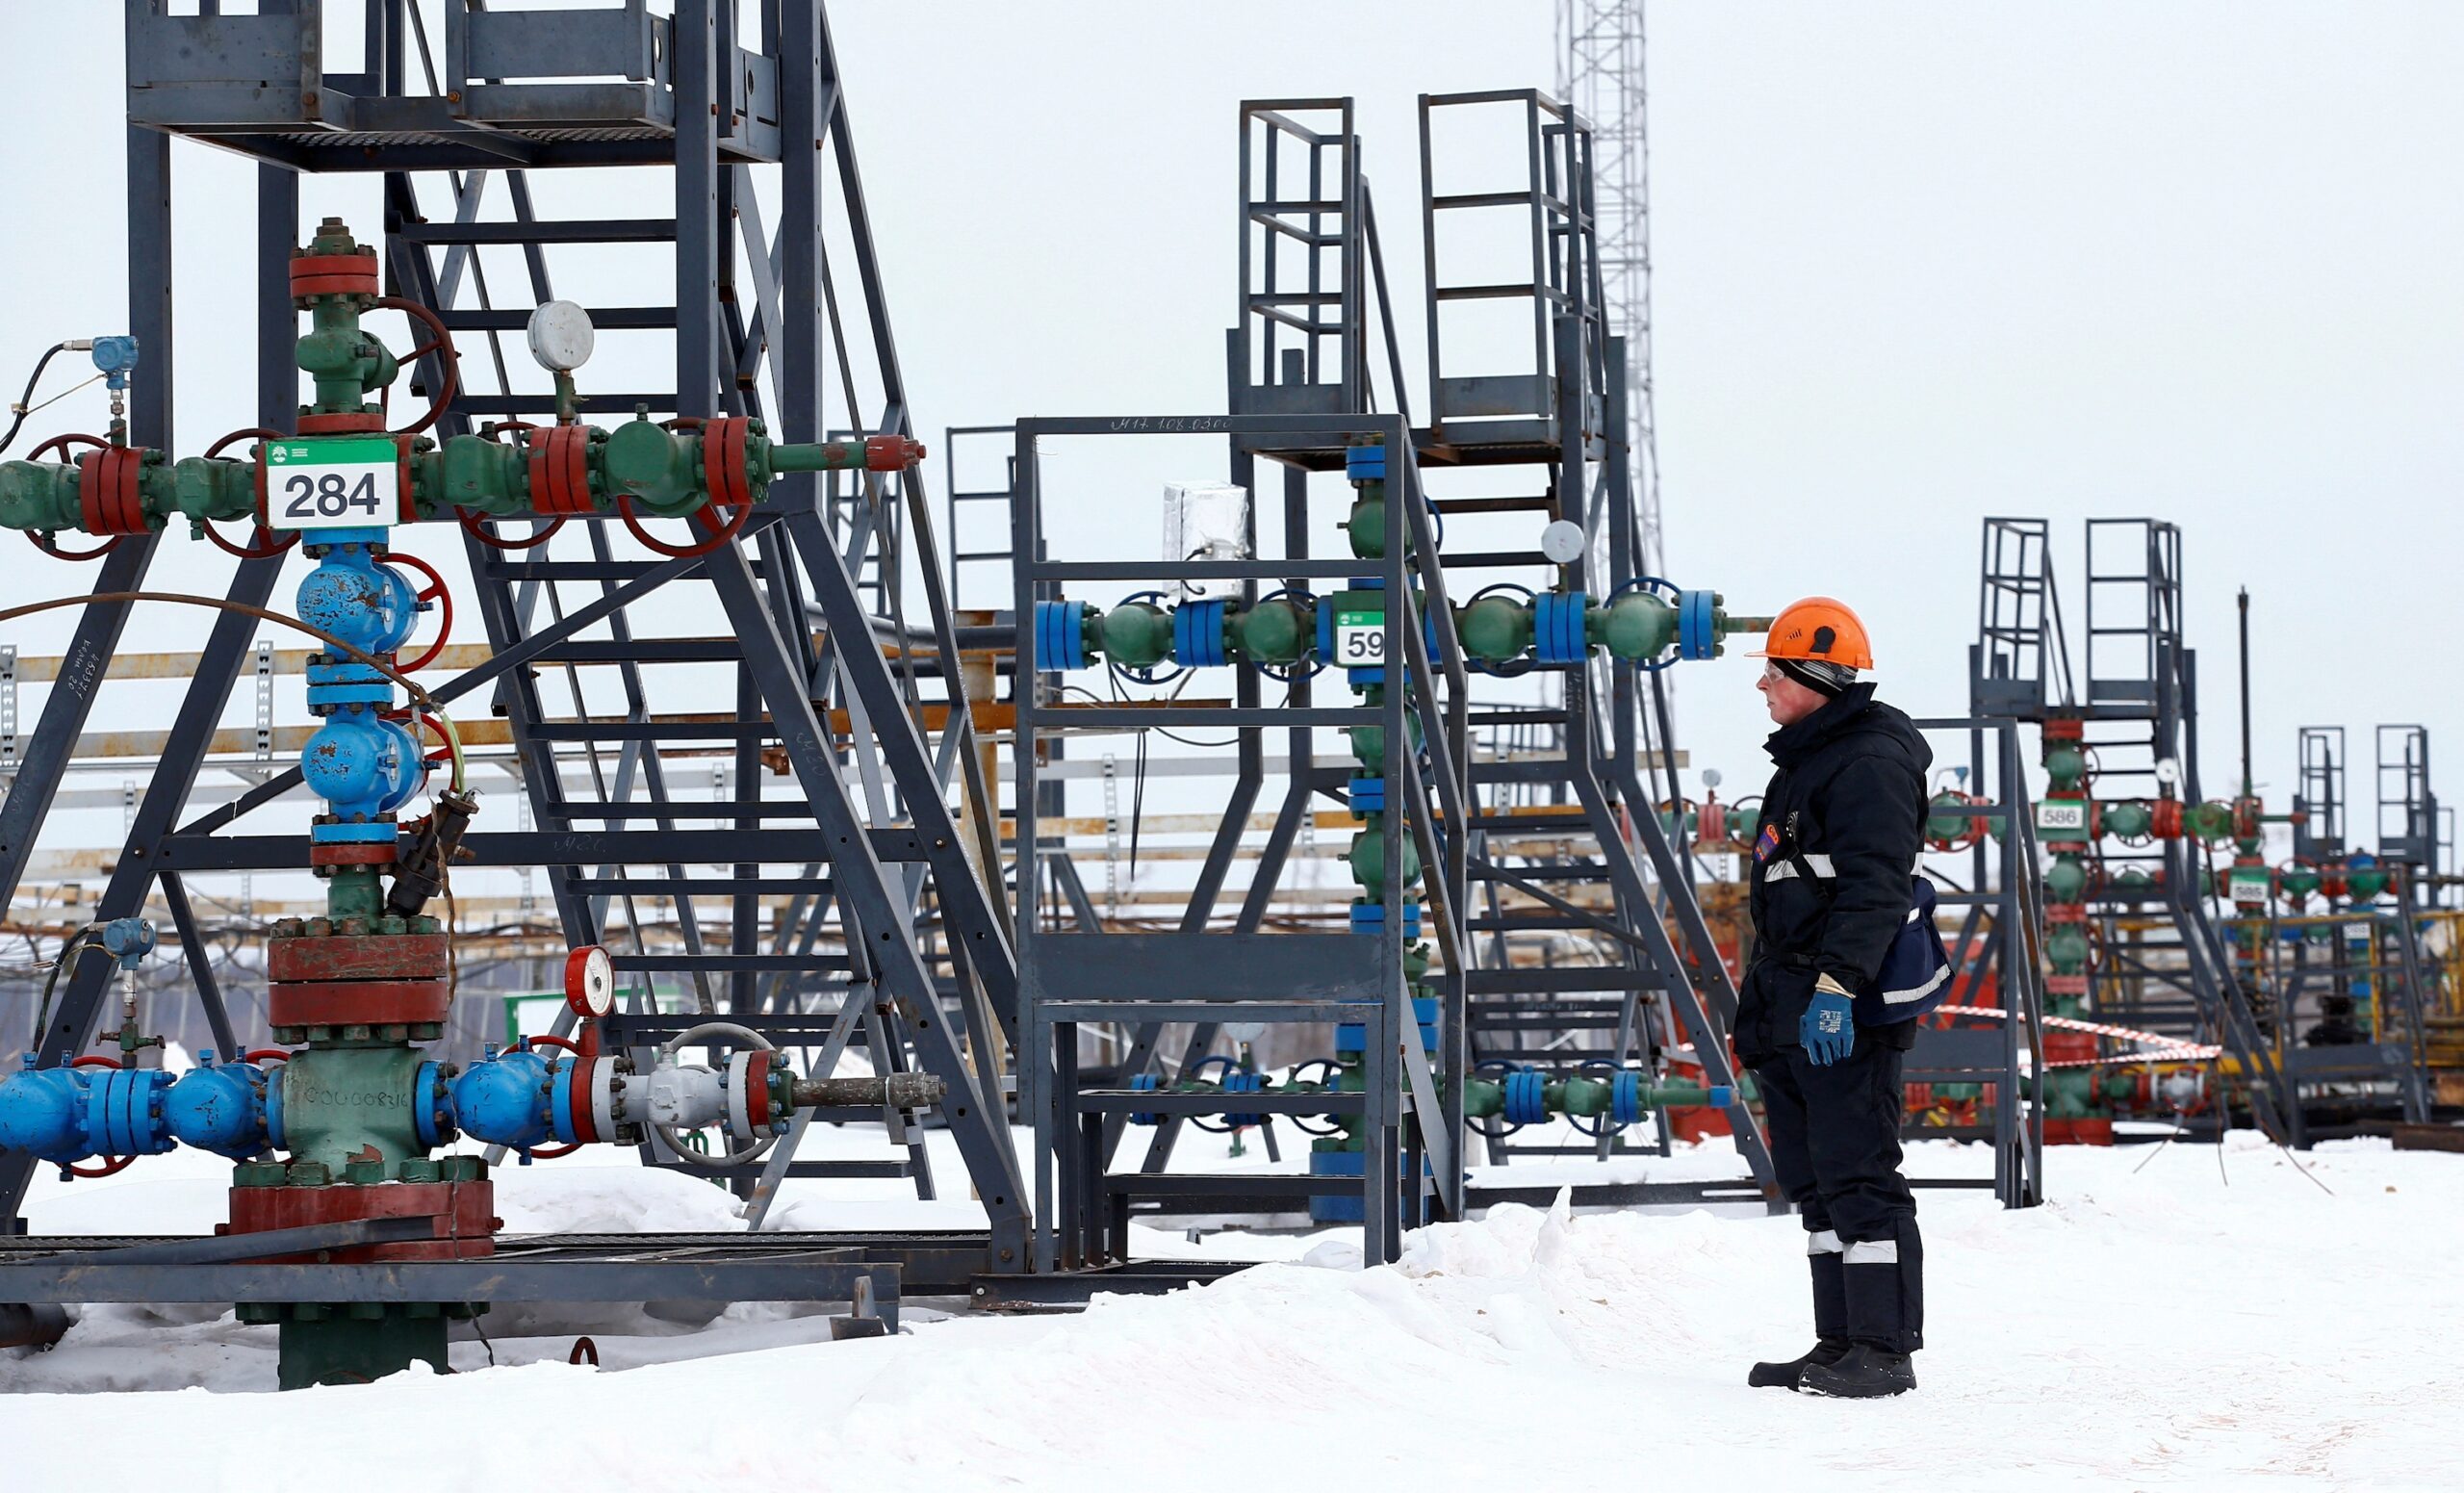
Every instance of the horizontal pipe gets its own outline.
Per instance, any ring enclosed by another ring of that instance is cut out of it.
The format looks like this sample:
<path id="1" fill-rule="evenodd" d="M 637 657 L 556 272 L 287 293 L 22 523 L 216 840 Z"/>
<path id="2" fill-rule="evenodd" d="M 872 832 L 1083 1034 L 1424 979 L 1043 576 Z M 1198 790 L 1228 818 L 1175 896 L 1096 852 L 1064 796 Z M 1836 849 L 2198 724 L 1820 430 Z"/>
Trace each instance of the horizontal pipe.
<path id="1" fill-rule="evenodd" d="M 794 1081 L 791 1090 L 794 1104 L 800 1108 L 925 1108 L 938 1103 L 948 1091 L 943 1079 L 929 1073 L 913 1072 L 873 1077 L 805 1078 Z"/>

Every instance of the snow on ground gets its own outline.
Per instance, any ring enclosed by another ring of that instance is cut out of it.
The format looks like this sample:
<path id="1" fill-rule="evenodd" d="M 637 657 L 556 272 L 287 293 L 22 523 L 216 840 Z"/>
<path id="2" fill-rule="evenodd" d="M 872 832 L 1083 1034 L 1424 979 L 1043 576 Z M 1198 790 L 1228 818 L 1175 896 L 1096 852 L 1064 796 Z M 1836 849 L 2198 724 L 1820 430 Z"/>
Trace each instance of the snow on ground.
<path id="1" fill-rule="evenodd" d="M 1283 1238 L 1212 1235 L 1199 1252 L 1294 1256 L 1168 1298 L 1102 1298 L 1083 1316 L 915 1320 L 894 1339 L 828 1344 L 818 1319 L 741 1305 L 703 1331 L 638 1314 L 599 1338 L 619 1381 L 562 1362 L 575 1323 L 496 1321 L 494 1370 L 477 1341 L 456 1344 L 454 1377 L 416 1376 L 265 1401 L 138 1387 L 270 1383 L 271 1328 L 165 1324 L 133 1307 L 90 1311 L 54 1352 L 2 1354 L 0 1437 L 16 1458 L 8 1485 L 43 1488 L 176 1467 L 197 1490 L 348 1482 L 356 1493 L 434 1485 L 673 1487 L 748 1476 L 846 1486 L 1041 1487 L 1138 1480 L 1192 1488 L 1388 1482 L 1464 1489 L 1548 1480 L 1820 1479 L 1823 1488 L 2464 1487 L 2464 1356 L 2454 1349 L 2464 1283 L 2445 1258 L 2464 1221 L 2455 1157 L 2349 1142 L 2292 1161 L 2249 1136 L 2225 1145 L 2054 1152 L 2048 1206 L 2006 1214 L 1978 1193 L 1928 1194 L 1930 1336 L 1916 1397 L 1839 1403 L 1743 1386 L 1751 1359 L 1798 1351 L 1807 1339 L 1802 1235 L 1794 1220 L 1668 1211 L 1553 1215 L 1518 1207 L 1417 1234 L 1399 1266 L 1358 1272 L 1356 1230 Z M 727 1199 L 704 1184 L 665 1174 L 545 1168 L 504 1172 L 513 1226 L 727 1227 Z M 1939 1142 L 1915 1148 L 1919 1172 L 1974 1174 L 1981 1153 Z M 37 1226 L 79 1230 L 74 1194 L 45 1198 Z M 458 1464 L 440 1436 L 485 1446 Z M 167 1199 L 192 1183 L 145 1183 Z M 1677 1164 L 1716 1166 L 1710 1146 Z"/>

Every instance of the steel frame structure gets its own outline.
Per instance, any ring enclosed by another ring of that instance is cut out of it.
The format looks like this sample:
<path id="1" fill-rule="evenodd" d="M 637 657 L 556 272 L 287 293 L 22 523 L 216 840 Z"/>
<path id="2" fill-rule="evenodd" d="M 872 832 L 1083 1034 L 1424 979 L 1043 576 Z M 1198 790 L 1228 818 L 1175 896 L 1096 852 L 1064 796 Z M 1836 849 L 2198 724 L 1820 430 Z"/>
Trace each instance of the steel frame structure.
<path id="1" fill-rule="evenodd" d="M 1061 710 L 1020 688 L 1014 754 L 1018 846 L 1038 846 L 1039 753 L 1046 734 L 1071 725 L 1100 729 L 1233 728 L 1242 767 L 1220 833 L 1177 933 L 1048 933 L 1041 927 L 1041 873 L 1022 870 L 1017 919 L 1021 1012 L 1020 1107 L 1036 1127 L 1037 1270 L 1080 1269 L 1127 1259 L 1127 1221 L 1141 1198 L 1206 1198 L 1215 1211 L 1285 1211 L 1293 1200 L 1345 1192 L 1363 1197 L 1367 1259 L 1398 1258 L 1401 1232 L 1435 1216 L 1462 1217 L 1460 1088 L 1440 1094 L 1434 1072 L 1462 1072 L 1462 837 L 1438 837 L 1440 823 L 1462 824 L 1465 675 L 1401 416 L 1260 415 L 1039 419 L 1019 422 L 1014 553 L 1040 554 L 1042 486 L 1038 442 L 1045 438 L 1174 432 L 1221 433 L 1232 440 L 1235 480 L 1249 485 L 1252 442 L 1340 449 L 1349 436 L 1382 435 L 1399 470 L 1390 481 L 1416 537 L 1411 557 L 1397 544 L 1382 562 L 1308 556 L 1306 493 L 1286 492 L 1302 520 L 1285 529 L 1299 553 L 1240 560 L 1090 562 L 1022 559 L 1015 569 L 1017 613 L 1031 615 L 1040 588 L 1080 580 L 1264 580 L 1292 586 L 1382 571 L 1388 595 L 1411 600 L 1387 611 L 1386 648 L 1424 687 L 1391 690 L 1377 707 L 1318 707 L 1299 683 L 1289 706 L 1263 707 L 1253 671 L 1241 671 L 1234 704 L 1219 707 L 1096 706 Z M 1385 863 L 1400 865 L 1407 832 L 1418 845 L 1442 965 L 1438 1061 L 1424 1055 L 1404 974 L 1404 895 L 1399 877 L 1387 882 L 1383 931 L 1373 935 L 1267 935 L 1254 932 L 1311 792 L 1337 790 L 1347 773 L 1315 768 L 1311 734 L 1370 725 L 1403 742 L 1411 710 L 1429 747 L 1425 765 L 1400 751 L 1390 763 Z M 1363 1092 L 1227 1095 L 1138 1092 L 1129 1067 L 1099 1085 L 1080 1079 L 1077 1028 L 1091 1021 L 1134 1025 L 1149 1056 L 1165 1024 L 1179 1020 L 1211 1032 L 1223 1022 L 1360 1022 L 1367 1030 Z M 1109 1168 L 1118 1116 L 1233 1111 L 1360 1118 L 1368 1136 L 1361 1177 L 1118 1173 Z M 1264 773 L 1263 736 L 1271 730 L 1291 733 L 1294 787 L 1232 931 L 1208 926 Z M 1032 629 L 1020 629 L 1019 679 L 1034 677 L 1040 663 Z M 1422 628 L 1438 633 L 1434 659 Z"/>
<path id="2" fill-rule="evenodd" d="M 2294 853 L 2297 858 L 2325 861 L 2342 855 L 2346 851 L 2348 765 L 2346 731 L 2342 726 L 2300 727 L 2297 739 L 2297 785 L 2295 798 Z"/>
<path id="3" fill-rule="evenodd" d="M 1726 1043 L 1737 997 L 1696 900 L 1681 823 L 1671 833 L 1652 810 L 1655 800 L 1678 801 L 1671 713 L 1661 674 L 1608 659 L 1589 669 L 1561 673 L 1556 700 L 1536 706 L 1475 708 L 1470 723 L 1494 741 L 1528 736 L 1532 750 L 1476 753 L 1469 770 L 1476 800 L 1470 872 L 1483 898 L 1467 929 L 1482 937 L 1469 992 L 1474 1064 L 1514 1066 L 1531 1030 L 1608 1032 L 1601 1059 L 1656 1068 L 1669 1047 L 1687 1041 L 1713 1085 L 1730 1077 Z M 1437 512 L 1490 512 L 1520 505 L 1582 528 L 1591 542 L 1559 575 L 1572 588 L 1605 596 L 1654 577 L 1655 518 L 1635 470 L 1629 344 L 1607 330 L 1592 122 L 1535 90 L 1422 96 L 1420 141 L 1432 424 L 1419 435 L 1428 466 L 1535 467 L 1546 488 L 1541 499 L 1439 499 Z M 1537 375 L 1450 374 L 1442 331 L 1450 304 L 1528 301 Z M 1519 113 L 1526 164 L 1523 183 L 1479 191 L 1442 191 L 1437 116 Z M 1529 243 L 1527 278 L 1514 283 L 1454 284 L 1445 272 L 1446 215 L 1520 212 Z M 1610 966 L 1517 967 L 1517 943 L 1579 931 L 1616 951 Z M 1778 1198 L 1762 1139 L 1741 1101 L 1727 1115 L 1748 1170 L 1744 1192 Z M 1580 1147 L 1518 1146 L 1488 1137 L 1493 1161 L 1523 1151 L 1609 1155 L 1610 1136 Z M 1463 570 L 1545 562 L 1539 553 L 1449 556 Z M 1608 889 L 1608 915 L 1577 906 L 1558 892 L 1587 885 Z M 1515 854 L 1513 839 L 1555 836 L 1566 841 L 1545 858 Z M 1704 1195 L 1681 1184 L 1647 1184 L 1656 1200 Z M 1642 776 L 1656 742 L 1666 784 L 1657 791 Z M 1539 905 L 1509 910 L 1505 891 Z M 1711 1190 L 1736 1197 L 1740 1183 L 1719 1183 Z"/>
<path id="4" fill-rule="evenodd" d="M 2156 796 L 2161 763 L 2173 763 L 2185 800 L 2199 803 L 2195 655 L 2183 636 L 2181 541 L 2176 526 L 2145 517 L 2087 520 L 2085 667 L 2074 682 L 2045 522 L 1989 516 L 1983 525 L 1978 642 L 1971 650 L 1971 710 L 1978 716 L 2036 724 L 2062 718 L 2120 727 L 2086 740 L 2092 752 L 2092 797 Z M 2180 1032 L 2220 1043 L 2244 1065 L 2260 1127 L 2277 1139 L 2299 1140 L 2298 1106 L 2290 1103 L 2273 1049 L 2210 913 L 2201 846 L 2185 837 L 2160 840 L 2153 852 L 2126 855 L 2100 844 L 2086 902 L 2102 937 L 2089 973 L 2092 1009 L 2160 1031 Z M 2172 941 L 2160 944 L 2124 937 L 2123 923 L 2146 918 L 2151 909 L 2171 929 Z M 2115 884 L 2110 871 L 2135 862 L 2151 871 L 2149 885 L 2138 891 Z M 2134 997 L 2151 985 L 2187 998 L 2161 1007 Z M 2118 778 L 2132 784 L 2119 793 L 2105 786 Z"/>
<path id="5" fill-rule="evenodd" d="M 587 553 L 500 550 L 475 531 L 464 542 L 493 657 L 432 688 L 436 700 L 490 700 L 510 724 L 538 829 L 473 834 L 463 845 L 480 866 L 542 866 L 570 941 L 596 942 L 611 898 L 673 897 L 687 931 L 684 956 L 618 955 L 619 969 L 719 975 L 732 1017 L 820 1051 L 819 1071 L 860 1037 L 886 1067 L 913 1063 L 947 1082 L 942 1114 L 990 1222 L 987 1232 L 857 1242 L 868 1258 L 926 1265 L 946 1286 L 1023 1261 L 1029 1225 L 995 1053 L 1011 1025 L 1016 981 L 1004 913 L 969 867 L 947 797 L 955 774 L 977 772 L 968 706 L 954 672 L 940 678 L 945 729 L 928 734 L 912 647 L 895 673 L 874 635 L 929 636 L 937 661 L 959 656 L 921 489 L 912 468 L 865 497 L 835 535 L 811 477 L 783 480 L 735 539 L 695 558 L 620 559 L 600 524 L 585 524 Z M 901 434 L 912 428 L 873 248 L 841 76 L 821 0 L 740 7 L 730 0 L 680 0 L 670 19 L 633 0 L 575 11 L 496 13 L 472 0 L 443 0 L 441 39 L 414 0 L 376 0 L 359 70 L 330 69 L 315 0 L 268 0 L 256 16 L 169 16 L 159 0 L 129 0 L 131 329 L 145 345 L 131 413 L 138 440 L 172 442 L 171 140 L 201 138 L 258 159 L 260 423 L 288 430 L 296 405 L 286 265 L 297 237 L 298 172 L 336 170 L 381 174 L 388 278 L 459 330 L 496 337 L 552 296 L 551 251 L 574 244 L 674 245 L 674 305 L 599 310 L 600 324 L 675 330 L 675 387 L 661 393 L 598 395 L 596 403 L 692 417 L 763 413 L 786 440 L 822 439 L 833 373 L 848 426 Z M 226 833 L 298 779 L 295 769 L 193 819 L 183 809 L 216 722 L 247 661 L 252 622 L 218 616 L 98 913 L 135 912 L 159 883 L 220 1046 L 238 1050 L 181 883 L 192 871 L 300 867 L 306 837 Z M 13 888 L 128 614 L 124 605 L 87 607 L 0 816 L 0 891 Z M 547 172 L 617 164 L 664 169 L 675 192 L 672 218 L 556 220 L 533 211 L 531 185 Z M 928 626 L 870 614 L 855 580 L 903 515 L 923 553 Z M 646 665 L 720 664 L 736 675 L 736 709 L 692 725 L 653 720 Z M 689 739 L 732 747 L 738 797 L 718 805 L 671 795 L 658 746 Z M 731 636 L 660 636 L 640 604 L 690 581 L 710 587 Z M 86 1045 L 103 987 L 89 960 L 40 1042 L 44 1063 L 63 1062 Z M 551 705 L 540 673 L 614 669 L 628 708 L 613 719 Z M 512 387 L 456 399 L 440 431 L 552 409 L 552 395 Z M 927 889 L 958 981 L 975 991 L 947 1016 L 917 911 Z M 478 249 L 518 245 L 528 281 L 512 308 L 490 299 Z M 96 593 L 137 590 L 159 540 L 138 536 L 102 561 Z M 280 556 L 242 561 L 228 599 L 263 605 L 283 564 Z M 731 954 L 700 948 L 693 898 L 712 898 L 734 923 Z M 800 1174 L 922 1174 L 914 1144 L 901 1161 L 794 1165 Z M 15 1228 L 30 1159 L 0 1158 L 0 1225 Z M 637 1045 L 674 1035 L 676 1019 L 620 1012 L 608 1036 Z M 782 220 L 775 238 L 761 223 L 754 171 L 778 171 Z M 758 794 L 765 750 L 795 775 L 797 798 Z M 804 903 L 767 931 L 758 926 L 758 897 L 784 888 Z M 773 1185 L 792 1157 L 793 1135 L 760 1168 Z M 577 799 L 566 788 L 577 761 L 601 791 Z M 480 211 L 497 177 L 511 217 Z M 883 402 L 860 410 L 860 368 Z M 718 815 L 729 829 L 680 828 Z M 833 257 L 833 226 L 853 251 Z"/>
<path id="6" fill-rule="evenodd" d="M 1311 558 L 1308 474 L 1342 468 L 1347 435 L 1379 434 L 1416 459 L 1391 490 L 1415 524 L 1414 557 L 1384 562 L 1391 590 L 1409 573 L 1426 586 L 1436 650 L 1394 609 L 1391 644 L 1417 679 L 1445 680 L 1444 699 L 1415 700 L 1433 754 L 1402 800 L 1428 876 L 1443 996 L 1436 1061 L 1424 1063 L 1400 1002 L 1400 935 L 1262 936 L 1256 931 L 1303 824 L 1321 796 L 1340 802 L 1348 768 L 1322 764 L 1312 735 L 1357 713 L 1316 707 L 1303 680 L 1284 708 L 1262 708 L 1254 674 L 1237 672 L 1233 704 L 1215 711 L 1031 706 L 1036 662 L 1021 655 L 1016 802 L 1054 812 L 1041 762 L 1065 727 L 1233 726 L 1240 745 L 1221 826 L 1174 934 L 1063 932 L 1044 914 L 1045 874 L 1020 874 L 1021 1103 L 1038 1124 L 1039 1267 L 1119 1266 L 1134 1213 L 1288 1213 L 1311 1196 L 1361 1194 L 1371 1259 L 1392 1258 L 1400 1225 L 1515 1194 L 1459 1184 L 1460 1099 L 1426 1080 L 1473 1071 L 1485 1012 L 1502 1019 L 1606 987 L 1620 1052 L 1656 1066 L 1665 1047 L 1636 997 L 1656 991 L 1717 1085 L 1732 1083 L 1726 1035 L 1736 999 L 1691 892 L 1684 853 L 1661 829 L 1639 771 L 1653 704 L 1665 741 L 1665 701 L 1631 663 L 1567 671 L 1563 703 L 1527 708 L 1476 706 L 1444 598 L 1471 572 L 1548 563 L 1537 552 L 1450 555 L 1431 542 L 1430 515 L 1525 510 L 1582 525 L 1596 541 L 1564 578 L 1602 594 L 1647 574 L 1625 442 L 1624 348 L 1603 333 L 1590 224 L 1588 126 L 1544 94 L 1530 90 L 1423 97 L 1424 224 L 1458 208 L 1524 212 L 1532 254 L 1527 281 L 1476 287 L 1444 284 L 1431 247 L 1426 314 L 1462 299 L 1522 299 L 1531 308 L 1537 374 L 1456 377 L 1433 347 L 1431 374 L 1445 401 L 1430 426 L 1413 425 L 1374 214 L 1347 99 L 1252 101 L 1242 108 L 1242 312 L 1227 342 L 1230 416 L 1025 421 L 1017 426 L 1014 604 L 1021 616 L 1070 581 L 1238 579 L 1253 601 L 1258 584 L 1364 575 L 1372 562 Z M 1264 498 L 1257 457 L 1282 467 L 1284 555 L 1194 565 L 1058 562 L 1045 553 L 1037 443 L 1048 437 L 1169 431 L 1224 434 L 1234 481 Z M 1352 1019 L 1371 1026 L 1366 1094 L 1227 1098 L 1133 1088 L 1160 1066 L 1167 1023 L 1191 1023 L 1181 1070 L 1204 1056 L 1224 1022 Z M 1347 1113 L 1358 1109 L 1374 1137 L 1362 1176 L 1193 1175 L 1168 1171 L 1181 1123 L 1202 1113 Z M 1520 118 L 1529 177 L 1505 191 L 1438 193 L 1429 117 L 1478 105 Z M 1750 1172 L 1739 1181 L 1619 1187 L 1619 1200 L 1779 1202 L 1759 1132 L 1741 1101 L 1729 1112 Z M 1239 912 L 1222 927 L 1216 908 L 1268 771 L 1262 735 L 1286 730 L 1285 793 Z M 1538 498 L 1422 499 L 1419 472 L 1432 466 L 1537 467 L 1548 490 Z M 1545 928 L 1578 929 L 1619 949 L 1614 969 L 1512 968 L 1510 940 Z M 1545 730 L 1549 747 L 1523 759 L 1483 761 L 1464 753 L 1472 730 Z M 1100 1072 L 1079 1070 L 1078 1027 L 1116 1021 L 1135 1033 L 1125 1059 Z M 1499 841 L 1530 829 L 1591 841 L 1565 863 L 1523 863 Z M 1113 1167 L 1129 1113 L 1156 1115 L 1157 1133 L 1137 1171 Z M 1547 824 L 1506 811 L 1533 790 L 1564 805 Z M 1571 881 L 1608 888 L 1604 914 L 1556 895 Z M 1393 415 L 1381 417 L 1367 349 L 1382 345 Z M 1025 822 L 1016 837 L 1056 872 L 1068 866 Z M 1541 908 L 1508 916 L 1497 904 L 1507 888 Z"/>
<path id="7" fill-rule="evenodd" d="M 1646 15 L 1644 0 L 1557 0 L 1558 96 L 1592 125 L 1594 163 L 1592 190 L 1598 234 L 1603 309 L 1609 333 L 1624 340 L 1628 362 L 1628 417 L 1625 425 L 1644 574 L 1666 574 L 1654 380 Z"/>
<path id="8" fill-rule="evenodd" d="M 2433 1107 L 2431 1001 L 2439 981 L 2435 965 L 2423 948 L 2419 914 L 2438 904 L 2444 849 L 2435 831 L 2440 811 L 2429 788 L 2427 733 L 2418 726 L 2380 726 L 2376 734 L 2376 859 L 2393 871 L 2394 913 L 2365 904 L 2292 913 L 2272 898 L 2263 927 L 2270 985 L 2278 994 L 2274 1038 L 2279 1061 L 2294 1083 L 2319 1086 L 2325 1096 L 2317 1108 L 2358 1115 L 2396 1109 L 2406 1122 L 2427 1122 Z M 2349 843 L 2348 734 L 2342 726 L 2299 728 L 2294 849 L 2297 858 L 2323 864 L 2369 847 Z M 2368 1037 L 2304 1027 L 2303 997 L 2318 1000 L 2311 1013 L 2326 1028 L 2328 997 L 2349 995 L 2357 986 L 2369 991 L 2378 1015 Z M 2355 1085 L 2371 1086 L 2378 1096 L 2352 1093 Z"/>
<path id="9" fill-rule="evenodd" d="M 2429 743 L 2426 729 L 2418 725 L 2382 724 L 2376 730 L 2376 826 L 2380 860 L 2405 866 L 2401 894 L 2406 905 L 2434 906 L 2440 879 L 2448 869 L 2443 861 L 2440 807 L 2430 785 Z"/>

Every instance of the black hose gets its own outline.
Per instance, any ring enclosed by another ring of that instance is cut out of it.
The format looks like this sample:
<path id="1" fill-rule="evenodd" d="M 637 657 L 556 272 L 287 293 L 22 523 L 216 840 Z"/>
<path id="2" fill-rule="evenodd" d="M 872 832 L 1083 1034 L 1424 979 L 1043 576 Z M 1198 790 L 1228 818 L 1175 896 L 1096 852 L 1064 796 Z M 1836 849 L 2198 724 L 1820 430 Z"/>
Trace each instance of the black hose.
<path id="1" fill-rule="evenodd" d="M 64 341 L 45 350 L 38 360 L 20 399 L 13 407 L 13 418 L 5 435 L 0 435 L 0 452 L 4 452 L 20 432 L 36 389 L 49 362 L 58 353 L 68 348 Z"/>
<path id="2" fill-rule="evenodd" d="M 92 940 L 97 926 L 90 924 L 70 937 L 46 977 L 39 1001 L 30 1050 L 39 1052 L 42 1047 L 49 1012 L 57 982 L 63 970 L 71 967 L 82 954 L 100 945 Z"/>

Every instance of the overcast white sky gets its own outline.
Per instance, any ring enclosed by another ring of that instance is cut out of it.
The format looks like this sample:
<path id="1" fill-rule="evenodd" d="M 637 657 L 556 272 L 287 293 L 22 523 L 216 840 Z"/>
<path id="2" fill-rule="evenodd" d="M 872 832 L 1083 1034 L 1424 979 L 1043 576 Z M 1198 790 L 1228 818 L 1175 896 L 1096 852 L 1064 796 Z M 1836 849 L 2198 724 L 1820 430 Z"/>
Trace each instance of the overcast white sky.
<path id="1" fill-rule="evenodd" d="M 2282 800 L 2298 724 L 2424 721 L 2447 759 L 2464 752 L 2464 716 L 2451 689 L 2464 389 L 2464 10 L 2423 4 L 1719 5 L 1700 0 L 1651 9 L 1657 379 L 1671 572 L 1757 611 L 1810 591 L 1848 599 L 1874 628 L 1885 693 L 1918 714 L 1963 709 L 1981 514 L 2050 516 L 2075 586 L 2082 517 L 2153 513 L 2185 528 L 2191 631 L 2205 664 L 2210 791 L 2231 781 L 2233 589 L 2252 589 L 2259 777 Z M 1419 373 L 1416 93 L 1552 83 L 1552 10 L 1547 4 L 841 4 L 834 19 L 918 425 L 1004 423 L 1019 415 L 1220 409 L 1222 331 L 1235 310 L 1234 120 L 1243 97 L 1352 93 L 1401 296 L 1406 367 Z M 1 253 L 0 379 L 61 336 L 117 329 L 123 321 L 118 5 L 7 6 L 0 114 L 16 230 Z M 182 448 L 247 421 L 244 170 L 200 146 L 180 148 Z M 1762 776 L 1753 663 L 1732 659 L 1686 670 L 1681 733 L 1696 760 L 1747 783 Z M 85 577 L 28 558 L 0 580 L 11 597 L 82 587 Z M 191 553 L 157 566 L 157 581 L 209 584 L 221 567 Z"/>

